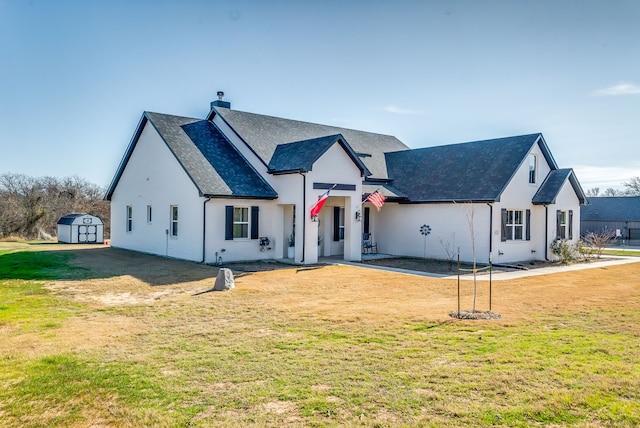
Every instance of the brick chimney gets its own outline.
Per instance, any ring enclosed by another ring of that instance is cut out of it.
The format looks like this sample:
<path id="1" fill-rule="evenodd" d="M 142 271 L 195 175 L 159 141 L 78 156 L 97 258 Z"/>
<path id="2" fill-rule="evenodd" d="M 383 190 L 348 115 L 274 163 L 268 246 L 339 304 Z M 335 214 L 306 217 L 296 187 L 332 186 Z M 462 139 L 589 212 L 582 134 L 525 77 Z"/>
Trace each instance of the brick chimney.
<path id="1" fill-rule="evenodd" d="M 211 103 L 211 108 L 216 107 L 230 108 L 231 106 L 230 102 L 226 101 L 223 101 L 224 96 L 224 92 L 222 91 L 218 91 L 217 93 L 218 99 L 212 102 Z"/>

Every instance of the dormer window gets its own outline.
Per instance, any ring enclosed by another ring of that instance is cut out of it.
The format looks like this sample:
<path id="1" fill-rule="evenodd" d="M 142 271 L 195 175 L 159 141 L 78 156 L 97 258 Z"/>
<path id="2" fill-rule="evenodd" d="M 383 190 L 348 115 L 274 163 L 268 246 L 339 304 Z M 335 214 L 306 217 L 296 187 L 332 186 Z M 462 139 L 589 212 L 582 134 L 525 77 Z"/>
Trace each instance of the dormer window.
<path id="1" fill-rule="evenodd" d="M 529 183 L 531 184 L 535 184 L 536 182 L 536 178 L 537 160 L 535 155 L 531 154 L 529 156 Z"/>

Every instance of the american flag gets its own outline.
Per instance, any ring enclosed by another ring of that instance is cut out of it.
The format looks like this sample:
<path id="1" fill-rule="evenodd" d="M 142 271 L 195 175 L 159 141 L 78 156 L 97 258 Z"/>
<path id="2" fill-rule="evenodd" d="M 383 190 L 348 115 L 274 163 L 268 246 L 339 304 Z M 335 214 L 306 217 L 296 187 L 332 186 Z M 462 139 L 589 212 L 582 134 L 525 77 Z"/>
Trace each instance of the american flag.
<path id="1" fill-rule="evenodd" d="M 373 204 L 373 205 L 377 208 L 378 212 L 383 205 L 385 203 L 386 197 L 376 190 L 368 196 L 365 200 Z"/>

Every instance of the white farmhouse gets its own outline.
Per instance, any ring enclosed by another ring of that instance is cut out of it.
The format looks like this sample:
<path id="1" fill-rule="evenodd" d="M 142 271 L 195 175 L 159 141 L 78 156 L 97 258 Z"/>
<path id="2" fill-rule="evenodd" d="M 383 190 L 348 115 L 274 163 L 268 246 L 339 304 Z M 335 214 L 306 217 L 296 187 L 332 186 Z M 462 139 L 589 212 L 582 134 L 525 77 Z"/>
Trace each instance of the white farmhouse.
<path id="1" fill-rule="evenodd" d="M 111 201 L 111 242 L 113 246 L 160 255 L 208 263 L 231 261 L 287 258 L 290 250 L 296 263 L 315 264 L 320 256 L 337 256 L 353 261 L 361 260 L 363 234 L 370 234 L 380 253 L 423 257 L 446 258 L 445 246 L 460 248 L 462 260 L 472 260 L 474 250 L 478 262 L 508 263 L 552 258 L 549 247 L 555 238 L 578 240 L 580 207 L 587 200 L 572 169 L 559 169 L 541 133 L 421 149 L 410 149 L 395 137 L 232 110 L 219 92 L 219 100 L 212 102 L 209 115 L 205 119 L 187 118 L 145 111 L 105 197 Z M 386 196 L 386 202 L 379 211 L 364 199 L 375 190 Z M 329 190 L 329 196 L 317 218 L 309 215 L 313 205 Z M 423 224 L 431 226 L 431 234 L 425 238 L 419 232 Z"/>

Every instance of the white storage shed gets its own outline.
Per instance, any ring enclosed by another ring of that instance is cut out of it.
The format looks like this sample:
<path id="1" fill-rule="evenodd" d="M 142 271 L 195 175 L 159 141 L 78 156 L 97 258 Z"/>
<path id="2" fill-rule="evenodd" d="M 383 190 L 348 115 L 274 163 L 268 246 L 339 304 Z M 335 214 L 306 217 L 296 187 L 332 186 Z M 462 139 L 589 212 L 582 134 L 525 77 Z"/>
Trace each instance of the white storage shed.
<path id="1" fill-rule="evenodd" d="M 57 224 L 57 235 L 59 243 L 103 243 L 104 239 L 104 225 L 101 219 L 98 217 L 84 213 L 71 213 L 60 218 Z"/>

